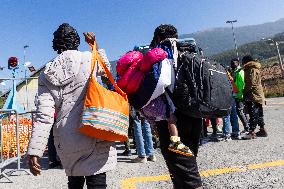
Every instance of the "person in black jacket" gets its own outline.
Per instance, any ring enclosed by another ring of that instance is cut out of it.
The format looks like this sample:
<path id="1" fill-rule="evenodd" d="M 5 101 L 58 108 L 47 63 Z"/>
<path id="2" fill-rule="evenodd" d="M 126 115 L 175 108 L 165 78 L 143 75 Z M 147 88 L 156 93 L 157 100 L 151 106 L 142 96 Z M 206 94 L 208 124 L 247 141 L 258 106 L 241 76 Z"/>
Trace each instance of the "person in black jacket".
<path id="1" fill-rule="evenodd" d="M 158 134 L 159 135 L 161 151 L 166 163 L 170 173 L 173 184 L 175 189 L 203 189 L 200 175 L 198 169 L 196 158 L 198 151 L 200 135 L 201 133 L 203 122 L 201 118 L 196 118 L 190 117 L 177 110 L 176 109 L 175 114 L 177 120 L 176 124 L 179 132 L 181 142 L 190 148 L 193 152 L 195 156 L 189 157 L 167 150 L 170 143 L 170 134 L 168 128 L 168 122 L 165 120 L 156 122 Z M 162 41 L 168 38 L 177 38 L 178 35 L 177 30 L 173 25 L 164 24 L 159 26 L 155 29 L 154 36 L 150 46 L 155 48 Z"/>

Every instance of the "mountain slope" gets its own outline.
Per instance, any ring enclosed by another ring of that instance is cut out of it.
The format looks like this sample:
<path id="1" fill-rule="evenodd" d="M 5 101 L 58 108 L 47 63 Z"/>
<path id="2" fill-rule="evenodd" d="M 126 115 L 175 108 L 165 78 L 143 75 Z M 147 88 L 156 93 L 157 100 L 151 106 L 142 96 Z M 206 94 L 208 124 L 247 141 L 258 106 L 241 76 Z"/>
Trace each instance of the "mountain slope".
<path id="1" fill-rule="evenodd" d="M 267 65 L 272 64 L 276 62 L 278 62 L 277 52 L 276 48 L 274 44 L 268 41 L 259 40 L 254 42 L 249 43 L 239 46 L 238 50 L 240 59 L 245 55 L 248 54 L 252 55 L 255 58 L 261 61 L 262 64 Z M 213 55 L 212 58 L 219 62 L 223 64 L 227 64 L 229 63 L 231 59 L 236 57 L 236 53 L 234 49 L 231 49 L 218 54 Z M 271 38 L 275 41 L 282 42 L 284 41 L 284 32 L 276 34 L 274 37 Z M 284 44 L 280 44 L 279 46 L 280 54 L 284 56 Z"/>
<path id="2" fill-rule="evenodd" d="M 183 34 L 178 37 L 183 38 L 191 37 L 195 38 L 199 45 L 204 51 L 207 55 L 211 55 L 219 53 L 234 48 L 234 44 L 231 27 L 224 28 L 216 28 L 199 32 L 188 34 Z M 268 37 L 284 31 L 284 17 L 282 19 L 272 22 L 256 25 L 238 27 L 234 27 L 237 42 L 238 46 L 247 43 L 260 40 L 262 38 Z"/>

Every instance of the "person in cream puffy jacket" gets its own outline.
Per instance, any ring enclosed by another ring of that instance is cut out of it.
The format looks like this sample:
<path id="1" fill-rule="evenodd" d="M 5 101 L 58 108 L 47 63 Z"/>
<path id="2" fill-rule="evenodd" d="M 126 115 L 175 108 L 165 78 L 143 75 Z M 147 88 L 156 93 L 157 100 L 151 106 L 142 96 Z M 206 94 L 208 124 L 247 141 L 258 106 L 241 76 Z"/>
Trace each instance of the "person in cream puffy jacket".
<path id="1" fill-rule="evenodd" d="M 80 42 L 80 38 L 75 29 L 68 24 L 64 23 L 54 32 L 53 47 L 59 54 L 55 59 L 47 64 L 44 71 L 39 75 L 39 82 L 36 119 L 34 124 L 28 150 L 30 169 L 34 175 L 40 174 L 40 167 L 38 160 L 43 154 L 46 146 L 50 130 L 54 121 L 54 111 L 57 115 L 53 130 L 55 146 L 63 166 L 68 177 L 68 188 L 83 188 L 85 180 L 89 188 L 95 187 L 106 188 L 106 172 L 114 169 L 117 161 L 117 155 L 114 142 L 104 141 L 89 137 L 82 134 L 78 131 L 80 124 L 81 114 L 84 102 L 84 99 L 89 78 L 91 73 L 91 52 L 81 52 L 77 50 Z M 104 49 L 97 50 L 107 65 L 109 65 Z M 95 36 L 84 33 L 86 41 L 95 42 Z M 98 67 L 95 72 L 97 76 L 102 75 L 101 71 Z"/>

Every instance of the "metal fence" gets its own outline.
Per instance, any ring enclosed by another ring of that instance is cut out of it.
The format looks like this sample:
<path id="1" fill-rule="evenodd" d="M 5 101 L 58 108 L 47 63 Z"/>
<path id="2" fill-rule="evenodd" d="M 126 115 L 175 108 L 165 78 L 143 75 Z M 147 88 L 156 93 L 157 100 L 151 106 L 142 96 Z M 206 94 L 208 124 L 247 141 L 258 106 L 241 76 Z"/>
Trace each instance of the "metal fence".
<path id="1" fill-rule="evenodd" d="M 27 149 L 32 127 L 33 119 L 33 114 L 29 112 L 28 113 L 20 114 L 15 110 L 10 109 L 6 110 L 1 109 L 0 112 L 0 170 L 0 178 L 6 178 L 9 182 L 13 182 L 9 177 L 4 171 L 7 166 L 13 163 L 17 163 L 17 168 L 9 171 L 9 175 L 11 175 L 17 171 L 23 171 L 30 175 L 29 172 L 21 168 L 21 157 L 26 154 Z"/>

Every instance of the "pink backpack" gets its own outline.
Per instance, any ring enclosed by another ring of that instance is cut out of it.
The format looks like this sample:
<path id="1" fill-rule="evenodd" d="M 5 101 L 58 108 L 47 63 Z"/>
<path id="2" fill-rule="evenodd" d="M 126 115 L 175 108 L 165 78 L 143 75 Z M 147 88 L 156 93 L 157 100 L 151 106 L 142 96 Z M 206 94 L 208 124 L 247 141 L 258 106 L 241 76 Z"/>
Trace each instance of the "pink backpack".
<path id="1" fill-rule="evenodd" d="M 145 74 L 145 73 L 149 72 L 154 64 L 160 61 L 161 61 L 167 57 L 167 54 L 163 49 L 159 48 L 155 48 L 150 50 L 143 56 L 142 52 L 136 51 L 132 51 L 128 52 L 119 59 L 117 63 L 116 70 L 120 77 L 117 81 L 118 86 L 125 92 L 128 94 L 133 94 L 138 90 L 140 85 L 144 78 Z"/>

